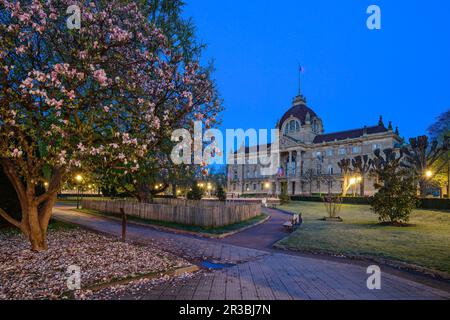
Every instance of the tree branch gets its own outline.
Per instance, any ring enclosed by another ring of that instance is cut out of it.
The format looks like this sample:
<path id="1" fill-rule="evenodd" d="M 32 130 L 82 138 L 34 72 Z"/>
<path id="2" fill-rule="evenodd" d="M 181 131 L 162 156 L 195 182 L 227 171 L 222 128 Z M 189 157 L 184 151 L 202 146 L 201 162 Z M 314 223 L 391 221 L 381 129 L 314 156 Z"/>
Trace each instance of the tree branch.
<path id="1" fill-rule="evenodd" d="M 22 230 L 22 224 L 20 222 L 13 218 L 2 209 L 0 207 L 0 216 L 4 218 L 7 221 L 18 228 Z"/>

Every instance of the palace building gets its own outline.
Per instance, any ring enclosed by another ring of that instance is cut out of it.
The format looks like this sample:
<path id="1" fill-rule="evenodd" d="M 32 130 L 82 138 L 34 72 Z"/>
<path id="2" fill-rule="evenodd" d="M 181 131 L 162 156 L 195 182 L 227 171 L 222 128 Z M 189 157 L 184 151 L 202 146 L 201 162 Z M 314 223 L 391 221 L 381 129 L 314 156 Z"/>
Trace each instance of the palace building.
<path id="1" fill-rule="evenodd" d="M 239 196 L 244 194 L 261 195 L 280 195 L 282 188 L 286 188 L 289 195 L 303 195 L 323 193 L 341 193 L 344 181 L 343 176 L 338 164 L 341 159 L 352 159 L 359 155 L 373 158 L 375 149 L 397 148 L 402 142 L 397 129 L 393 130 L 391 121 L 386 128 L 381 117 L 376 125 L 331 133 L 325 133 L 322 119 L 312 109 L 308 107 L 304 96 L 300 94 L 294 98 L 291 108 L 284 113 L 277 125 L 280 132 L 280 166 L 276 175 L 272 176 L 262 176 L 260 172 L 260 164 L 229 164 L 228 169 L 228 193 L 234 196 Z M 375 194 L 373 178 L 367 175 L 353 180 L 348 192 L 359 195 L 362 189 L 366 196 Z M 245 150 L 246 156 L 246 163 L 251 155 L 250 148 L 242 146 Z M 364 184 L 365 188 L 361 189 L 360 183 Z"/>

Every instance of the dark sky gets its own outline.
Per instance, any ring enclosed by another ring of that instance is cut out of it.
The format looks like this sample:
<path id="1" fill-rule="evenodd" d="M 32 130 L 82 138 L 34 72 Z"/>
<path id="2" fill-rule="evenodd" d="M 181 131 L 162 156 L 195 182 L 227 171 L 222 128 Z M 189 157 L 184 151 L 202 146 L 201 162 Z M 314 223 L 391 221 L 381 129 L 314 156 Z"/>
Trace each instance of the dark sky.
<path id="1" fill-rule="evenodd" d="M 204 56 L 205 60 L 214 59 L 216 70 L 215 76 L 225 104 L 223 128 L 273 128 L 276 122 L 289 107 L 298 89 L 298 62 L 305 66 L 302 88 L 310 106 L 323 120 L 326 132 L 349 129 L 376 124 L 379 115 L 399 126 L 401 134 L 407 137 L 423 134 L 438 115 L 450 108 L 450 1 L 446 0 L 373 0 L 369 1 L 361 0 L 282 0 L 278 1 L 258 0 L 186 0 L 185 14 L 194 18 L 198 29 L 198 37 L 209 46 Z M 374 3 L 381 8 L 382 29 L 371 31 L 366 26 L 366 8 Z"/>

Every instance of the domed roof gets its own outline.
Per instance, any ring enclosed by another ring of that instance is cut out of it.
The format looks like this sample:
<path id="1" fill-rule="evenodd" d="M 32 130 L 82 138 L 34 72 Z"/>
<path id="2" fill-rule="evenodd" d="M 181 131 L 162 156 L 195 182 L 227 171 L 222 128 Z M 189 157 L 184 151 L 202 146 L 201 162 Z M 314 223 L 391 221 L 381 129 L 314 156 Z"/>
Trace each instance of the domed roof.
<path id="1" fill-rule="evenodd" d="M 307 107 L 305 98 L 300 95 L 295 98 L 293 102 L 293 106 L 286 112 L 285 112 L 280 121 L 278 125 L 280 127 L 282 126 L 284 122 L 292 116 L 300 120 L 302 126 L 306 123 L 306 117 L 308 113 L 309 113 L 311 120 L 315 117 L 319 118 L 318 117 L 317 115 L 311 108 Z"/>

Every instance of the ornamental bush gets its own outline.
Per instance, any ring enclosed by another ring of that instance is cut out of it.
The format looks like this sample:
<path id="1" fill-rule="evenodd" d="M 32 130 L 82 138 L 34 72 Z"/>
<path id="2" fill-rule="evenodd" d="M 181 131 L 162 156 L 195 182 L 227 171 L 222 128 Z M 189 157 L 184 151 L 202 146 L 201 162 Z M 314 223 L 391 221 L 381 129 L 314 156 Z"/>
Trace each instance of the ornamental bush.
<path id="1" fill-rule="evenodd" d="M 377 158 L 374 161 L 374 172 L 378 178 L 378 182 L 374 185 L 378 191 L 374 196 L 371 202 L 371 209 L 378 215 L 381 222 L 392 224 L 403 224 L 407 222 L 412 211 L 418 205 L 418 201 L 416 197 L 416 189 L 413 176 L 408 168 L 405 168 L 401 162 L 402 154 L 397 158 L 395 153 L 391 150 L 384 150 L 385 158 L 383 158 L 379 152 L 375 153 Z"/>
<path id="2" fill-rule="evenodd" d="M 192 185 L 191 189 L 187 194 L 187 199 L 190 200 L 201 200 L 204 194 L 204 190 L 198 186 L 197 182 L 193 182 L 195 183 Z"/>

